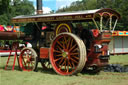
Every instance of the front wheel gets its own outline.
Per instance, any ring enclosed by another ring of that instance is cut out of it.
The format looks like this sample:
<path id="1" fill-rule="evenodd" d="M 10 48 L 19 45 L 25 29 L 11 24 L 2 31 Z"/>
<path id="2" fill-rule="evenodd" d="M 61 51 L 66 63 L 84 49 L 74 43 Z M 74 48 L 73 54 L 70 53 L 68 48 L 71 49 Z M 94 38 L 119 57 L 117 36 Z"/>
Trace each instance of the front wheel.
<path id="1" fill-rule="evenodd" d="M 38 58 L 36 52 L 35 53 L 34 49 L 30 48 L 25 47 L 27 48 L 23 48 L 20 54 L 19 58 L 19 62 L 20 68 L 24 71 L 32 71 L 36 70 L 37 66 L 38 59 L 36 58 Z"/>
<path id="2" fill-rule="evenodd" d="M 71 75 L 75 74 L 79 72 L 81 72 L 81 71 L 85 65 L 86 59 L 86 49 L 84 44 L 82 40 L 75 35 L 74 34 L 65 32 L 66 33 L 61 33 L 57 35 L 55 39 L 53 41 L 51 45 L 50 52 L 50 61 L 54 70 L 59 74 L 62 75 Z"/>

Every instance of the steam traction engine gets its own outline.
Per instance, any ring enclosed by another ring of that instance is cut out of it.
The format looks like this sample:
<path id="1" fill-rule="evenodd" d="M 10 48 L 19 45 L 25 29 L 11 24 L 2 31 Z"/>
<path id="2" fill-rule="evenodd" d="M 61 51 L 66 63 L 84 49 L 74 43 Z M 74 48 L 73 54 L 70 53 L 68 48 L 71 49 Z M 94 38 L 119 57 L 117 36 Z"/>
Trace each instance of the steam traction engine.
<path id="1" fill-rule="evenodd" d="M 115 11 L 111 9 L 97 9 L 95 10 L 91 10 L 75 12 L 67 13 L 61 13 L 42 15 L 22 16 L 17 16 L 12 19 L 12 23 L 17 24 L 19 23 L 20 27 L 21 26 L 21 30 L 22 32 L 17 34 L 15 38 L 19 38 L 31 43 L 32 44 L 32 48 L 27 47 L 22 49 L 21 54 L 20 52 L 19 60 L 20 68 L 25 71 L 31 71 L 36 69 L 37 67 L 38 62 L 41 62 L 43 68 L 47 68 L 51 65 L 55 71 L 57 73 L 61 75 L 72 75 L 82 71 L 84 69 L 96 72 L 100 71 L 100 68 L 108 64 L 109 56 L 108 45 L 111 40 L 111 32 L 115 29 L 117 22 L 120 17 L 120 15 Z M 24 25 L 27 25 L 22 27 L 22 23 L 26 23 Z M 88 26 L 90 28 L 85 28 Z"/>

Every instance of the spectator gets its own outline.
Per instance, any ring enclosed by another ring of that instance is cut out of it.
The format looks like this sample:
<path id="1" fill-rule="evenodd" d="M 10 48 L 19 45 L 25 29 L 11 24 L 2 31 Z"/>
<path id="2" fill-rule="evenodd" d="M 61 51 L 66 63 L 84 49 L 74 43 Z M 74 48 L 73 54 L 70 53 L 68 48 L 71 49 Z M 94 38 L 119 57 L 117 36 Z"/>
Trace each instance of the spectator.
<path id="1" fill-rule="evenodd" d="M 26 42 L 26 47 L 32 47 L 32 44 L 28 42 Z"/>

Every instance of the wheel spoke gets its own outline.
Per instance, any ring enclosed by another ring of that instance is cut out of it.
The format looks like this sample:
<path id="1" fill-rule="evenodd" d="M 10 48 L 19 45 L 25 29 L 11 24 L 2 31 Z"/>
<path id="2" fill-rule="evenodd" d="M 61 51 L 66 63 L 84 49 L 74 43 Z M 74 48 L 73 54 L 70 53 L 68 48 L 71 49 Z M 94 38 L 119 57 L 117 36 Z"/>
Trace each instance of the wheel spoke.
<path id="1" fill-rule="evenodd" d="M 79 57 L 75 56 L 72 57 L 76 59 L 79 60 Z"/>
<path id="2" fill-rule="evenodd" d="M 24 59 L 22 59 L 25 65 L 26 67 L 26 61 L 25 63 Z"/>
<path id="3" fill-rule="evenodd" d="M 64 38 L 66 47 L 67 45 L 67 41 L 65 35 Z"/>
<path id="4" fill-rule="evenodd" d="M 54 49 L 54 52 L 59 53 L 63 53 L 60 51 L 58 51 Z"/>
<path id="5" fill-rule="evenodd" d="M 59 66 L 61 64 L 64 59 L 63 57 L 62 57 L 59 63 Z"/>
<path id="6" fill-rule="evenodd" d="M 71 51 L 73 52 L 78 51 L 78 48 L 76 48 Z"/>
<path id="7" fill-rule="evenodd" d="M 78 61 L 77 61 L 72 58 L 70 58 L 72 61 L 78 64 Z"/>
<path id="8" fill-rule="evenodd" d="M 71 48 L 70 47 L 69 52 L 77 46 L 77 44 L 76 44 Z"/>
<path id="9" fill-rule="evenodd" d="M 34 61 L 34 58 L 30 58 L 30 61 Z"/>
<path id="10" fill-rule="evenodd" d="M 30 69 L 30 63 L 28 63 L 28 69 Z"/>
<path id="11" fill-rule="evenodd" d="M 63 50 L 57 45 L 57 48 L 61 51 Z"/>
<path id="12" fill-rule="evenodd" d="M 67 59 L 65 57 L 65 65 L 64 63 L 65 70 L 66 72 L 66 63 Z"/>
<path id="13" fill-rule="evenodd" d="M 78 55 L 80 53 L 70 53 L 70 55 Z"/>
<path id="14" fill-rule="evenodd" d="M 63 44 L 64 49 L 63 47 L 64 50 L 66 48 L 65 44 L 65 42 L 64 38 L 62 42 Z"/>
<path id="15" fill-rule="evenodd" d="M 67 49 L 68 49 L 70 44 L 71 38 L 69 36 L 68 41 L 68 42 Z"/>
<path id="16" fill-rule="evenodd" d="M 66 48 L 65 44 L 65 40 L 63 39 L 64 40 L 60 41 L 62 44 L 64 50 Z"/>
<path id="17" fill-rule="evenodd" d="M 63 45 L 58 41 L 57 42 L 63 49 Z"/>
<path id="18" fill-rule="evenodd" d="M 25 57 L 23 58 L 27 58 L 26 54 L 21 55 Z"/>
<path id="19" fill-rule="evenodd" d="M 60 60 L 64 57 L 59 57 L 61 58 L 58 58 L 54 60 L 55 62 Z"/>
<path id="20" fill-rule="evenodd" d="M 27 61 L 30 61 L 29 57 L 27 57 Z"/>
<path id="21" fill-rule="evenodd" d="M 33 62 L 30 62 L 32 66 L 33 68 Z"/>
<path id="22" fill-rule="evenodd" d="M 66 63 L 66 58 L 65 58 L 63 63 L 61 64 L 60 68 L 60 70 L 65 63 Z M 60 64 L 59 63 L 59 65 L 60 65 Z"/>
<path id="23" fill-rule="evenodd" d="M 69 72 L 69 59 L 68 61 L 67 68 L 67 72 Z"/>
<path id="24" fill-rule="evenodd" d="M 71 39 L 71 42 L 70 47 L 72 47 L 73 41 L 73 39 Z"/>
<path id="25" fill-rule="evenodd" d="M 59 55 L 54 55 L 57 56 L 62 56 L 62 54 L 57 54 Z"/>
<path id="26" fill-rule="evenodd" d="M 73 61 L 71 61 L 74 69 L 75 69 L 75 65 Z"/>
<path id="27" fill-rule="evenodd" d="M 69 60 L 68 61 L 69 65 L 73 70 L 73 68 Z"/>

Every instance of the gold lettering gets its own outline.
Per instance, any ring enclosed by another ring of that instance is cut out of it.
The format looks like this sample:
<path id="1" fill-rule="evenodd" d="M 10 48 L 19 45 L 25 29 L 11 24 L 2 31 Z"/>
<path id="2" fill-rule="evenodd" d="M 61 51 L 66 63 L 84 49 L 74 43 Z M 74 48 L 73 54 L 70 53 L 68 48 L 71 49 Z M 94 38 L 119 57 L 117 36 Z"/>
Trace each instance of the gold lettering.
<path id="1" fill-rule="evenodd" d="M 91 18 L 93 16 L 91 15 L 86 15 L 86 18 Z"/>
<path id="2" fill-rule="evenodd" d="M 75 16 L 75 19 L 82 19 L 84 17 L 82 16 Z"/>
<path id="3" fill-rule="evenodd" d="M 66 16 L 62 17 L 56 17 L 56 20 L 63 20 L 72 19 L 72 16 Z"/>

